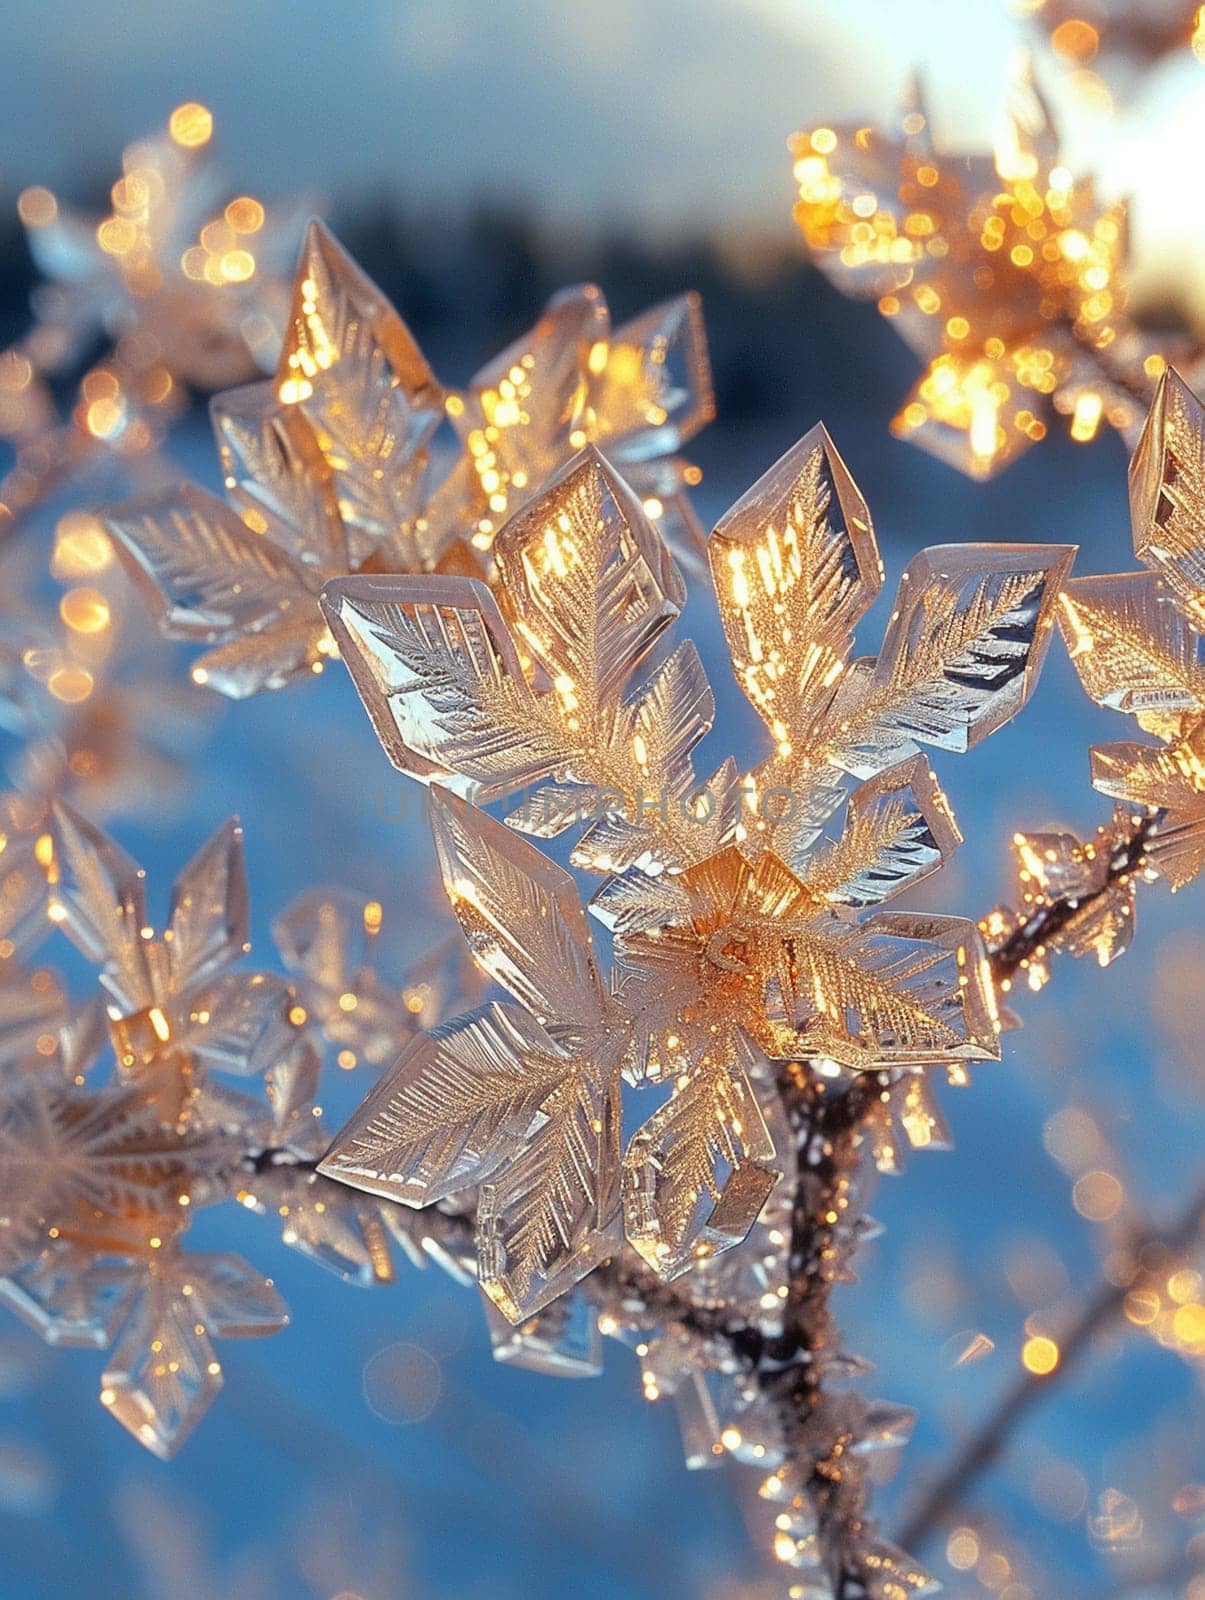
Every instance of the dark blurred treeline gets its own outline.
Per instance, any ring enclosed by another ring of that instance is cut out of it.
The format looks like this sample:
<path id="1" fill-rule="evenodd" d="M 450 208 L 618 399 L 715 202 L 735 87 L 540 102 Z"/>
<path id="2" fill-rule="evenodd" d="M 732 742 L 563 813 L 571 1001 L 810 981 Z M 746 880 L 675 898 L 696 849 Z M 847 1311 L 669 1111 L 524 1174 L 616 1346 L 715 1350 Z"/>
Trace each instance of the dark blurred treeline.
<path id="1" fill-rule="evenodd" d="M 442 376 L 461 382 L 481 361 L 527 328 L 548 296 L 567 283 L 591 280 L 604 290 L 616 324 L 655 302 L 693 288 L 702 295 L 722 430 L 742 432 L 751 424 L 786 443 L 823 411 L 836 427 L 842 417 L 865 416 L 870 374 L 881 389 L 885 421 L 892 401 L 911 381 L 909 356 L 891 330 L 867 307 L 846 301 L 805 259 L 786 225 L 780 238 L 715 241 L 703 234 L 672 243 L 650 243 L 634 232 L 593 235 L 586 241 L 548 233 L 519 212 L 482 209 L 459 221 L 402 214 L 384 205 L 377 213 L 344 219 L 340 231 L 345 243 L 394 300 Z"/>
<path id="2" fill-rule="evenodd" d="M 530 325 L 547 297 L 564 284 L 588 279 L 602 286 L 616 321 L 691 287 L 702 294 L 721 419 L 731 427 L 783 418 L 786 436 L 822 397 L 827 417 L 858 411 L 865 405 L 868 372 L 886 380 L 885 398 L 909 382 L 909 358 L 895 338 L 867 308 L 845 302 L 806 261 L 784 222 L 782 238 L 715 243 L 703 235 L 671 244 L 650 244 L 634 233 L 594 235 L 586 242 L 547 233 L 531 218 L 511 209 L 479 209 L 462 216 L 409 213 L 390 200 L 369 211 L 333 218 L 342 241 L 394 301 L 444 380 L 462 383 L 482 362 Z M 0 327 L 6 340 L 22 331 L 34 274 L 13 204 L 5 204 L 0 225 Z"/>

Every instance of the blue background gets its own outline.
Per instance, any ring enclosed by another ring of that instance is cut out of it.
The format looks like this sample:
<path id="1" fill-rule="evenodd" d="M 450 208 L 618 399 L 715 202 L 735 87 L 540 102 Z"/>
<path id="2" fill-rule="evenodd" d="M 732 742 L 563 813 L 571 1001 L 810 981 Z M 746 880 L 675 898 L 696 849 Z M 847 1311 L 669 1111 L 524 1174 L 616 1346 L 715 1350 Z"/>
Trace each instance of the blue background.
<path id="1" fill-rule="evenodd" d="M 177 1462 L 150 1460 L 96 1405 L 101 1358 L 42 1350 L 12 1318 L 0 1320 L 0 1596 L 142 1600 L 298 1596 L 408 1597 L 758 1600 L 773 1593 L 747 1544 L 733 1478 L 684 1472 L 673 1409 L 641 1401 L 635 1360 L 611 1346 L 603 1379 L 571 1384 L 495 1365 L 475 1293 L 402 1265 L 396 1287 L 365 1292 L 346 1287 L 280 1245 L 271 1225 L 233 1207 L 197 1217 L 194 1245 L 237 1250 L 273 1276 L 292 1307 L 293 1326 L 275 1339 L 224 1345 L 226 1389 Z M 851 1347 L 874 1362 L 873 1391 L 920 1409 L 916 1439 L 878 1505 L 889 1532 L 924 1479 L 1016 1376 L 1027 1314 L 1092 1292 L 1106 1238 L 1072 1209 L 1068 1180 L 1043 1147 L 1046 1121 L 1068 1103 L 1089 1108 L 1115 1147 L 1130 1198 L 1153 1212 L 1174 1208 L 1193 1186 L 1201 1149 L 1201 893 L 1142 893 L 1138 949 L 1108 973 L 1063 962 L 1047 992 L 1018 1001 L 1027 1025 L 965 1091 L 940 1091 L 957 1148 L 913 1158 L 903 1179 L 882 1181 L 872 1207 L 888 1231 L 862 1255 L 859 1285 L 838 1292 L 837 1311 Z M 892 587 L 910 556 L 927 544 L 976 539 L 1075 541 L 1081 572 L 1131 567 L 1123 448 L 1113 436 L 1081 449 L 1055 436 L 992 484 L 979 487 L 889 437 L 886 424 L 913 376 L 912 362 L 869 307 L 850 307 L 797 262 L 784 192 L 766 203 L 768 278 L 750 280 L 710 247 L 706 215 L 693 219 L 698 242 L 644 253 L 643 226 L 626 220 L 616 161 L 600 157 L 593 176 L 613 224 L 598 237 L 551 201 L 540 218 L 505 204 L 453 244 L 404 200 L 344 195 L 335 218 L 412 320 L 440 377 L 454 384 L 532 319 L 551 281 L 594 270 L 622 313 L 702 274 L 716 319 L 719 420 L 692 453 L 706 471 L 697 504 L 709 522 L 818 417 L 827 422 L 872 509 Z M 339 667 L 309 686 L 216 711 L 179 800 L 116 831 L 149 872 L 153 905 L 164 906 L 173 872 L 232 810 L 246 826 L 256 956 L 269 964 L 271 918 L 313 882 L 345 882 L 383 902 L 394 974 L 446 927 L 425 889 L 430 854 L 420 821 L 385 823 L 400 790 Z M 1204 1472 L 1199 1376 L 1132 1329 L 1107 1339 L 1043 1401 L 973 1501 L 1036 1594 L 1066 1600 L 1107 1593 L 1121 1571 L 1086 1526 L 1099 1494 L 1118 1488 L 1143 1506 L 1149 1535 L 1137 1561 L 1157 1560 L 1162 1533 L 1192 1529 L 1166 1509 L 1171 1492 Z M 934 760 L 968 840 L 927 900 L 978 916 L 1008 893 L 1011 834 L 1056 823 L 1086 832 L 1109 811 L 1088 785 L 1087 748 L 1094 739 L 1128 737 L 1127 724 L 1088 705 L 1057 642 L 1036 697 L 1020 719 L 971 756 Z M 150 120 L 184 92 L 204 94 L 240 128 L 238 178 L 258 189 L 258 148 L 274 182 L 300 189 L 312 179 L 275 104 L 288 56 L 240 58 L 238 19 L 213 6 L 219 62 L 237 89 L 192 88 L 182 60 L 128 67 Z M 99 170 L 80 109 L 63 99 L 64 51 L 23 15 L 18 42 L 33 81 L 60 85 L 52 119 L 21 120 L 22 99 L 0 97 L 10 150 L 68 127 L 80 199 Z M 364 1365 L 395 1340 L 422 1346 L 439 1366 L 439 1398 L 427 1420 L 407 1427 L 386 1424 L 365 1403 Z M 755 721 L 729 679 L 710 601 L 696 597 L 681 630 L 698 638 L 715 680 L 721 709 L 709 752 L 755 748 Z M 1088 1500 L 1065 1522 L 1034 1503 L 1033 1478 L 1052 1458 L 1075 1463 Z M 183 471 L 217 490 L 217 463 L 202 416 L 192 418 L 170 447 Z M 451 153 L 434 204 L 456 219 L 480 193 Z M 356 30 L 331 68 L 335 118 L 356 99 Z M 1160 975 L 1173 957 L 1187 965 L 1175 1031 L 1160 1015 Z M 1046 1265 L 1050 1290 L 1037 1307 L 1009 1287 L 1019 1259 Z M 88 79 L 118 138 L 142 131 L 110 86 Z M 367 1083 L 361 1072 L 333 1082 L 327 1102 L 334 1125 Z M 944 1564 L 941 1543 L 921 1553 L 957 1597 L 985 1591 Z M 960 1368 L 950 1358 L 978 1331 L 995 1343 L 990 1356 Z M 24 266 L 10 253 L 9 325 L 20 326 Z M 875 649 L 888 599 L 865 622 L 858 647 Z M 573 123 L 573 105 L 549 90 L 552 129 Z M 259 74 L 275 86 L 258 124 L 250 107 Z M 39 176 L 29 159 L 9 162 L 14 186 Z M 369 174 L 385 161 L 378 142 L 362 156 Z M 387 160 L 403 171 L 408 151 L 398 139 Z M 649 203 L 634 175 L 632 218 Z M 521 165 L 499 188 L 527 189 Z M 793 120 L 810 117 L 803 82 Z M 48 516 L 27 537 L 48 542 Z"/>

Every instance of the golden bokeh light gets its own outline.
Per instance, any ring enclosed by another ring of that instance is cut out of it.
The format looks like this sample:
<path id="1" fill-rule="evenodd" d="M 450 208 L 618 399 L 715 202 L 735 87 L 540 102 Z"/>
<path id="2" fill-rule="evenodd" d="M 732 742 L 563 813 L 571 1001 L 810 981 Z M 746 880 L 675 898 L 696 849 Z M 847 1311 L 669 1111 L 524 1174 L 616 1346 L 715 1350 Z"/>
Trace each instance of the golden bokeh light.
<path id="1" fill-rule="evenodd" d="M 70 512 L 61 518 L 56 526 L 52 571 L 56 577 L 66 580 L 97 575 L 109 568 L 113 559 L 112 544 L 98 520 L 87 512 Z"/>
<path id="2" fill-rule="evenodd" d="M 59 608 L 62 619 L 69 628 L 79 633 L 90 634 L 102 632 L 109 626 L 111 619 L 111 610 L 107 599 L 101 592 L 93 588 L 81 586 L 67 591 L 61 598 Z"/>
<path id="3" fill-rule="evenodd" d="M 975 1530 L 969 1527 L 963 1526 L 953 1530 L 947 1540 L 946 1557 L 951 1567 L 958 1571 L 969 1571 L 974 1568 L 979 1559 L 980 1551 L 980 1542 Z"/>
<path id="4" fill-rule="evenodd" d="M 1073 1187 L 1073 1201 L 1076 1211 L 1087 1220 L 1098 1223 L 1109 1221 L 1117 1215 L 1121 1208 L 1124 1198 L 1124 1189 L 1114 1174 L 1101 1170 L 1092 1170 L 1079 1177 Z"/>
<path id="5" fill-rule="evenodd" d="M 229 226 L 237 233 L 246 235 L 255 233 L 262 228 L 265 218 L 264 208 L 259 201 L 251 197 L 243 196 L 231 201 L 225 208 L 224 217 Z"/>
<path id="6" fill-rule="evenodd" d="M 1021 74 L 1012 85 L 1008 121 L 992 155 L 965 157 L 935 147 L 922 104 L 911 101 L 892 132 L 866 126 L 826 127 L 796 134 L 789 142 L 798 194 L 794 217 L 817 264 L 844 293 L 874 299 L 927 367 L 892 421 L 892 430 L 977 478 L 986 478 L 1046 435 L 1043 400 L 1072 415 L 1071 436 L 1080 443 L 1093 439 L 1102 421 L 1121 428 L 1136 424 L 1135 383 L 1117 352 L 1134 342 L 1124 319 L 1120 279 L 1125 253 L 1124 207 L 1100 205 L 1089 179 L 1075 176 L 1057 158 L 1053 128 L 1032 79 Z M 1059 30 L 1061 48 L 1081 62 L 1091 58 L 1096 34 L 1090 24 L 1076 19 Z M 1138 393 L 1149 377 L 1142 364 L 1145 349 L 1136 357 Z M 1086 383 L 1083 372 L 1099 368 L 1100 383 Z"/>
<path id="7" fill-rule="evenodd" d="M 1021 1360 L 1027 1371 L 1036 1376 L 1046 1376 L 1053 1372 L 1057 1366 L 1060 1358 L 1059 1347 L 1053 1339 L 1043 1335 L 1035 1335 L 1026 1340 L 1022 1350 Z"/>
<path id="8" fill-rule="evenodd" d="M 68 704 L 78 704 L 88 699 L 94 689 L 94 679 L 92 673 L 82 666 L 66 663 L 52 671 L 47 681 L 48 690 L 57 699 Z"/>
<path id="9" fill-rule="evenodd" d="M 213 132 L 213 115 L 204 105 L 194 102 L 186 102 L 175 108 L 169 117 L 169 130 L 171 138 L 184 148 L 199 148 L 208 142 Z"/>
<path id="10" fill-rule="evenodd" d="M 43 228 L 54 222 L 58 215 L 58 202 L 53 193 L 47 188 L 34 185 L 23 190 L 18 199 L 18 214 L 23 224 L 29 228 Z"/>

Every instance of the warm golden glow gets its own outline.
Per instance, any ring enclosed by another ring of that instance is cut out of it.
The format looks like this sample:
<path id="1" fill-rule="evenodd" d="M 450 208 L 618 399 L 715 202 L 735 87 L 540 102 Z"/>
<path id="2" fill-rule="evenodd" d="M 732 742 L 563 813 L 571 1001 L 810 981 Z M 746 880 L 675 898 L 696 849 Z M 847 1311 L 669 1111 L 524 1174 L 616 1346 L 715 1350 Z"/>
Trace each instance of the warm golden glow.
<path id="1" fill-rule="evenodd" d="M 185 148 L 200 148 L 212 137 L 213 119 L 211 112 L 204 106 L 195 102 L 187 102 L 174 109 L 169 120 L 169 132 L 175 142 Z"/>
<path id="2" fill-rule="evenodd" d="M 1078 64 L 1086 64 L 1096 55 L 1100 45 L 1100 35 L 1093 25 L 1081 18 L 1070 18 L 1055 27 L 1051 35 L 1051 44 L 1059 54 Z"/>
<path id="3" fill-rule="evenodd" d="M 113 558 L 112 546 L 106 533 L 94 517 L 85 512 L 72 512 L 64 515 L 56 526 L 54 552 L 52 566 L 55 576 L 67 580 L 97 575 L 109 567 Z"/>
<path id="4" fill-rule="evenodd" d="M 220 256 L 219 271 L 223 281 L 234 283 L 246 282 L 253 276 L 255 269 L 255 258 L 249 251 L 239 248 L 226 251 Z"/>
<path id="5" fill-rule="evenodd" d="M 244 196 L 231 201 L 225 208 L 224 216 L 227 223 L 236 233 L 246 235 L 256 233 L 262 228 L 265 218 L 264 208 L 258 200 Z"/>
<path id="6" fill-rule="evenodd" d="M 109 626 L 111 619 L 109 603 L 100 591 L 87 587 L 79 587 L 70 590 L 61 597 L 59 608 L 61 617 L 65 624 L 74 631 L 87 634 L 102 632 Z"/>
<path id="7" fill-rule="evenodd" d="M 974 1568 L 979 1559 L 980 1549 L 979 1539 L 974 1530 L 968 1527 L 959 1527 L 952 1531 L 947 1541 L 946 1554 L 949 1565 L 958 1571 L 968 1571 Z"/>
<path id="8" fill-rule="evenodd" d="M 47 686 L 51 694 L 58 700 L 71 704 L 79 703 L 88 699 L 94 689 L 94 677 L 86 668 L 70 664 L 64 664 L 53 670 L 47 681 Z"/>
<path id="9" fill-rule="evenodd" d="M 1103 399 L 1098 393 L 1086 392 L 1080 394 L 1076 399 L 1071 428 L 1071 437 L 1078 442 L 1088 442 L 1095 437 L 1103 411 Z"/>
<path id="10" fill-rule="evenodd" d="M 1122 207 L 1101 208 L 1089 183 L 1047 156 L 1046 129 L 1018 116 L 1007 123 L 991 160 L 982 154 L 965 163 L 949 161 L 929 143 L 924 113 L 909 109 L 901 138 L 866 128 L 818 129 L 795 135 L 790 142 L 798 191 L 795 218 L 819 265 L 848 293 L 875 298 L 884 316 L 907 318 L 907 340 L 926 355 L 928 369 L 893 421 L 894 431 L 930 449 L 974 477 L 987 477 L 1046 433 L 1039 402 L 1047 395 L 1062 401 L 1061 386 L 1073 376 L 1069 348 L 1078 344 L 1089 361 L 1116 344 L 1122 305 L 1119 281 L 1125 246 Z M 1086 443 L 1104 420 L 1121 427 L 1136 420 L 1127 403 L 1086 390 L 1059 408 L 1074 411 L 1071 437 Z M 1058 46 L 1082 63 L 1094 52 L 1095 29 L 1077 20 L 1059 29 Z M 879 195 L 866 180 L 866 159 L 894 174 L 895 192 Z"/>
<path id="11" fill-rule="evenodd" d="M 1037 1376 L 1045 1376 L 1053 1372 L 1057 1366 L 1060 1358 L 1060 1351 L 1054 1340 L 1042 1335 L 1036 1335 L 1026 1340 L 1022 1350 L 1022 1362 L 1028 1372 Z"/>

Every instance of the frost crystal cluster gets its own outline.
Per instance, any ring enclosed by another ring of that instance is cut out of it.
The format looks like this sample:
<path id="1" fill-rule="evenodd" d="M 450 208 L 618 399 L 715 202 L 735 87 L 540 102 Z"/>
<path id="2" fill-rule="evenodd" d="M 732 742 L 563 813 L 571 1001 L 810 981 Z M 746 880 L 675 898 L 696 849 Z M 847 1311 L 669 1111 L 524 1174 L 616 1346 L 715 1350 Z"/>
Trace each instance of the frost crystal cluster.
<path id="1" fill-rule="evenodd" d="M 491 546 L 498 527 L 551 473 L 587 442 L 603 443 L 639 486 L 647 511 L 688 546 L 698 535 L 683 488 L 695 472 L 672 453 L 712 415 L 710 380 L 698 297 L 684 295 L 613 331 L 601 291 L 589 284 L 557 294 L 529 333 L 483 368 L 461 392 L 440 385 L 398 313 L 320 224 L 312 223 L 299 266 L 280 360 L 273 379 L 218 396 L 211 407 L 230 504 L 188 484 L 112 510 L 106 523 L 172 636 L 208 645 L 192 676 L 233 699 L 278 687 L 320 669 L 335 650 L 317 605 L 324 584 L 338 575 L 430 572 L 492 576 Z M 439 428 L 446 418 L 454 438 L 445 442 Z"/>

